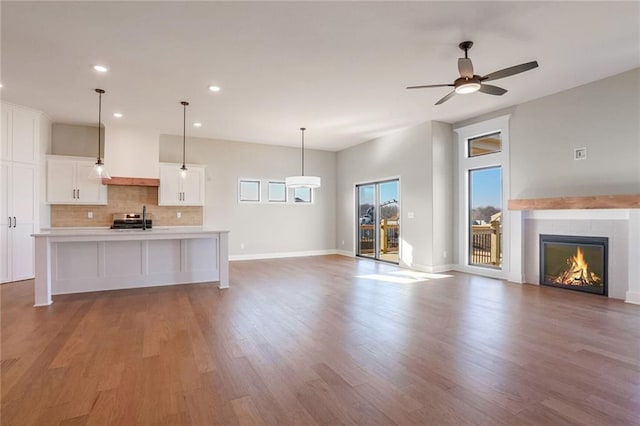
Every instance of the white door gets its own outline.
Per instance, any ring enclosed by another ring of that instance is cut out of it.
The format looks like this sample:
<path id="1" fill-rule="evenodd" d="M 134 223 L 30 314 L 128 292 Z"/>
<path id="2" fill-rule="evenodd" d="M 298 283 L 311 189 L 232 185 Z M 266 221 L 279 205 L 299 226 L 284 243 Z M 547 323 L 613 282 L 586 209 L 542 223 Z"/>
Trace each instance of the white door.
<path id="1" fill-rule="evenodd" d="M 182 204 L 181 197 L 181 180 L 180 171 L 178 166 L 164 166 L 160 168 L 159 205 L 178 205 Z"/>
<path id="2" fill-rule="evenodd" d="M 93 162 L 82 163 L 78 162 L 76 166 L 76 202 L 83 204 L 95 204 L 103 202 L 106 204 L 106 199 L 102 201 L 102 195 L 105 189 L 100 180 L 90 179 L 88 177 L 92 169 L 94 164 Z"/>
<path id="3" fill-rule="evenodd" d="M 66 160 L 59 160 L 49 159 L 47 162 L 47 202 L 51 204 L 67 204 L 76 202 L 74 197 L 75 193 L 75 162 Z"/>
<path id="4" fill-rule="evenodd" d="M 204 170 L 200 168 L 190 168 L 182 182 L 183 204 L 190 205 L 203 205 L 203 198 L 204 174 Z"/>
<path id="5" fill-rule="evenodd" d="M 34 232 L 33 224 L 23 223 L 18 220 L 16 227 L 11 229 L 11 270 L 12 274 L 11 281 L 17 281 L 34 278 L 34 238 L 30 235 Z"/>
<path id="6" fill-rule="evenodd" d="M 12 223 L 8 207 L 9 197 L 9 187 L 8 183 L 9 175 L 9 164 L 0 163 L 0 249 L 0 282 L 7 282 L 11 281 L 9 267 L 9 240 Z"/>
<path id="7" fill-rule="evenodd" d="M 31 165 L 14 163 L 12 167 L 10 192 L 12 210 L 13 226 L 10 230 L 11 234 L 9 247 L 10 257 L 11 280 L 15 281 L 34 278 L 34 241 L 31 235 L 34 231 L 35 219 L 35 193 L 37 173 L 36 166 Z"/>
<path id="8" fill-rule="evenodd" d="M 35 204 L 36 172 L 36 166 L 25 164 L 19 164 L 13 163 L 10 183 L 11 205 L 11 215 L 17 218 L 20 222 L 33 224 L 35 220 Z"/>
<path id="9" fill-rule="evenodd" d="M 11 153 L 10 149 L 11 137 L 11 119 L 12 109 L 6 106 L 7 105 L 2 105 L 1 116 L 2 114 L 1 122 L 0 147 L 0 159 L 11 160 Z"/>
<path id="10" fill-rule="evenodd" d="M 12 138 L 11 146 L 12 154 L 12 160 L 18 162 L 37 163 L 37 154 L 36 150 L 38 134 L 38 114 L 18 108 L 14 108 L 12 116 L 12 130 L 11 128 Z"/>

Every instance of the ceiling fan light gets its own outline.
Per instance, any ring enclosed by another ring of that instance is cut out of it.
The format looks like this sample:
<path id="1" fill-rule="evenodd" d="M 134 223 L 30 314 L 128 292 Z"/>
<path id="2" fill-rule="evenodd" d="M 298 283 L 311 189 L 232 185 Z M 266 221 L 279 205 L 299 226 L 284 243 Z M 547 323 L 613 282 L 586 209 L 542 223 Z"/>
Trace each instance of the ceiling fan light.
<path id="1" fill-rule="evenodd" d="M 475 92 L 479 90 L 481 86 L 481 84 L 477 82 L 471 81 L 470 82 L 464 83 L 455 87 L 455 92 L 459 94 L 467 94 Z"/>
<path id="2" fill-rule="evenodd" d="M 286 177 L 285 182 L 286 187 L 291 188 L 319 188 L 321 185 L 321 178 L 316 176 L 292 176 L 290 177 Z"/>

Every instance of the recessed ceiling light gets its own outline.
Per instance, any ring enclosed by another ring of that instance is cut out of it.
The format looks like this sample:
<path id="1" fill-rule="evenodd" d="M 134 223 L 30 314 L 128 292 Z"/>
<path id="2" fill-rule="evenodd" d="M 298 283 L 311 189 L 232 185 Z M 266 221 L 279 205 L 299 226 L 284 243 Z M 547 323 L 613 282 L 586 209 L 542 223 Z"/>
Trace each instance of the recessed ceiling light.
<path id="1" fill-rule="evenodd" d="M 193 125 L 195 127 L 202 127 L 202 123 L 198 122 L 194 122 Z"/>
<path id="2" fill-rule="evenodd" d="M 104 73 L 108 71 L 108 68 L 106 66 L 100 65 L 94 65 L 94 70 L 99 72 Z"/>
<path id="3" fill-rule="evenodd" d="M 222 89 L 218 86 L 211 85 L 207 88 L 211 91 L 214 92 L 218 92 Z"/>
<path id="4" fill-rule="evenodd" d="M 116 113 L 113 113 L 113 116 L 117 118 L 122 118 L 123 116 L 123 114 L 118 112 L 114 112 Z"/>

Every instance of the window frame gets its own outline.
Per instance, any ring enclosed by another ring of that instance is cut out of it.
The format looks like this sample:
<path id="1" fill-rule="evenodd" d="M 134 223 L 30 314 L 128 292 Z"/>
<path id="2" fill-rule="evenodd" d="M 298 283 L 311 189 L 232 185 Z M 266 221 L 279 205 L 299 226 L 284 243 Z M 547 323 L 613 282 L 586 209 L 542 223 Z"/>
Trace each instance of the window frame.
<path id="1" fill-rule="evenodd" d="M 465 272 L 502 279 L 508 279 L 510 271 L 511 255 L 510 251 L 511 243 L 511 223 L 508 208 L 508 199 L 510 195 L 509 140 L 509 126 L 510 114 L 454 129 L 457 136 L 457 171 L 456 175 L 458 192 L 457 203 L 457 225 L 454 229 L 458 269 Z M 502 173 L 502 209 L 503 213 L 502 268 L 496 269 L 470 264 L 469 260 L 470 230 L 469 182 L 470 170 L 492 167 L 501 167 Z M 469 157 L 468 140 L 493 134 L 501 132 L 502 149 L 498 152 Z"/>
<path id="2" fill-rule="evenodd" d="M 266 187 L 267 195 L 266 199 L 267 203 L 280 204 L 286 204 L 289 198 L 288 189 L 284 180 L 268 179 Z M 271 184 L 280 184 L 284 186 L 284 200 L 271 200 Z"/>
<path id="3" fill-rule="evenodd" d="M 238 203 L 256 204 L 261 203 L 262 199 L 262 183 L 261 179 L 253 178 L 238 178 Z M 242 183 L 257 183 L 258 187 L 257 195 L 259 199 L 255 200 L 246 200 L 242 198 Z"/>
<path id="4" fill-rule="evenodd" d="M 291 202 L 294 204 L 303 205 L 307 205 L 314 204 L 314 192 L 313 188 L 291 188 Z M 305 189 L 309 191 L 309 195 L 310 201 L 297 201 L 295 194 L 296 189 Z"/>

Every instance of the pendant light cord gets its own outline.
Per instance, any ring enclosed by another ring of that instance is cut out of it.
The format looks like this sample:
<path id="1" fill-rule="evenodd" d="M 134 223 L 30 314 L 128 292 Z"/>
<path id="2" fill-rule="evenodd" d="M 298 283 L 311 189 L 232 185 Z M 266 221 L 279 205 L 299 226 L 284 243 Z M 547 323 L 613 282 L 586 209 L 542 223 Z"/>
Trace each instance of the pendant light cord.
<path id="1" fill-rule="evenodd" d="M 302 151 L 301 155 L 302 161 L 302 171 L 301 175 L 304 176 L 304 131 L 307 129 L 303 128 L 300 128 L 300 129 L 302 133 Z"/>
<path id="2" fill-rule="evenodd" d="M 100 89 L 95 89 L 95 90 L 99 95 L 99 114 L 98 135 L 98 147 L 97 160 L 96 164 L 102 164 L 101 157 L 101 100 L 102 96 L 105 92 L 104 90 Z"/>
<path id="3" fill-rule="evenodd" d="M 182 166 L 185 167 L 186 146 L 186 105 L 184 105 L 183 110 L 183 162 Z"/>
<path id="4" fill-rule="evenodd" d="M 186 170 L 186 166 L 185 162 L 186 158 L 186 108 L 189 104 L 188 102 L 184 101 L 180 102 L 183 106 L 183 161 L 182 165 L 181 170 Z"/>

